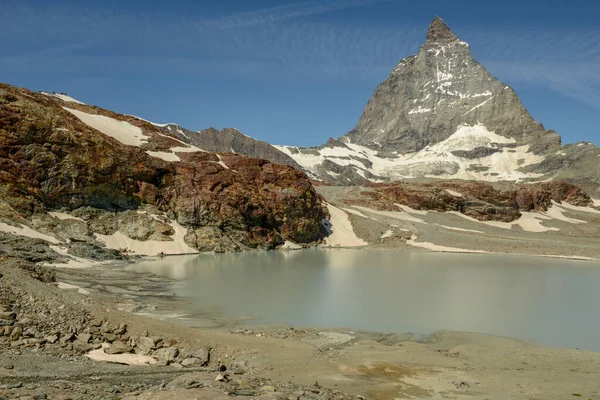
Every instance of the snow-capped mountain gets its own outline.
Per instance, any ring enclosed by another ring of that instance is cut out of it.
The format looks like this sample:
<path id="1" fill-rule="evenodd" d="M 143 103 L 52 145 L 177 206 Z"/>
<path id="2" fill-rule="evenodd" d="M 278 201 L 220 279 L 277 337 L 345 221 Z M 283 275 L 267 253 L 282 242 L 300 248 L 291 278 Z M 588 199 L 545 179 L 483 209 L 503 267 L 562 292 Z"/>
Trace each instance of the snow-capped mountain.
<path id="1" fill-rule="evenodd" d="M 270 144 L 254 140 L 236 130 L 207 130 L 193 133 L 178 126 L 164 127 L 172 133 L 182 132 L 179 137 L 199 147 L 212 151 L 232 151 L 255 157 L 260 157 L 302 168 L 310 177 L 330 183 L 344 185 L 414 178 L 434 178 L 488 181 L 540 181 L 554 179 L 565 179 L 581 184 L 592 182 L 594 191 L 600 182 L 599 149 L 586 143 L 562 146 L 560 138 L 554 131 L 547 130 L 531 117 L 512 88 L 496 79 L 472 57 L 468 44 L 455 36 L 443 20 L 437 17 L 430 23 L 425 42 L 416 55 L 409 56 L 400 61 L 388 77 L 375 91 L 355 128 L 339 139 L 331 139 L 322 146 L 306 148 Z"/>

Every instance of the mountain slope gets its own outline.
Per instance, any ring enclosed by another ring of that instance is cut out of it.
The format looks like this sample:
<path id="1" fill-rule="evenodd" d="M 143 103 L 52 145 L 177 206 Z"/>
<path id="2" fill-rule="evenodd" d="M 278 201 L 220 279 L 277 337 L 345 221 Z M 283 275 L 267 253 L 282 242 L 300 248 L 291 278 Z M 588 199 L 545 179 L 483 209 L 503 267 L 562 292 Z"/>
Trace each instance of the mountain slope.
<path id="1" fill-rule="evenodd" d="M 533 182 L 561 179 L 584 186 L 594 192 L 600 185 L 600 152 L 596 146 L 584 144 L 561 146 L 560 137 L 553 131 L 548 131 L 531 117 L 512 88 L 496 79 L 472 57 L 468 44 L 457 38 L 440 18 L 436 17 L 429 26 L 425 42 L 417 54 L 405 58 L 398 63 L 389 76 L 375 91 L 354 129 L 338 139 L 331 139 L 322 146 L 307 148 L 273 145 L 254 140 L 234 130 L 208 130 L 197 132 L 182 130 L 187 137 L 181 139 L 208 150 L 233 151 L 299 167 L 312 177 L 332 184 L 350 185 L 368 182 L 382 182 L 412 178 L 432 178 L 489 181 Z"/>
<path id="2" fill-rule="evenodd" d="M 144 247 L 142 243 L 151 239 L 157 248 L 168 242 L 178 242 L 177 246 L 169 245 L 169 252 L 238 250 L 248 248 L 273 248 L 287 240 L 304 243 L 321 240 L 327 233 L 321 222 L 328 214 L 321 204 L 321 199 L 303 173 L 288 166 L 230 153 L 222 154 L 208 153 L 175 138 L 151 124 L 136 118 L 80 103 L 61 95 L 38 93 L 0 83 L 0 224 L 0 231 L 22 232 L 39 228 L 39 234 L 54 237 L 63 244 L 73 241 L 110 245 L 121 241 L 124 247 Z M 78 214 L 74 217 L 62 216 L 62 211 Z M 57 211 L 59 218 L 45 212 Z"/>

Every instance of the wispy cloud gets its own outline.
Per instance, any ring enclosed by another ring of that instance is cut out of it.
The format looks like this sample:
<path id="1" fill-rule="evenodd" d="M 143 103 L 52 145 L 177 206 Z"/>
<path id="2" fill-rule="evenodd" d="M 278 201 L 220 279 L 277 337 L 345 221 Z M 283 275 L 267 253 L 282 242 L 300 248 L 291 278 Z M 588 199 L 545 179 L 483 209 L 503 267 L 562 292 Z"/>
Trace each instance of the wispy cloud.
<path id="1" fill-rule="evenodd" d="M 417 51 L 424 38 L 426 23 L 402 19 L 393 24 L 358 24 L 341 21 L 325 22 L 313 16 L 361 7 L 380 6 L 390 7 L 399 6 L 390 0 L 307 0 L 221 16 L 193 15 L 168 18 L 150 9 L 141 14 L 110 11 L 92 3 L 87 5 L 28 5 L 27 1 L 17 2 L 0 2 L 0 39 L 4 46 L 0 62 L 0 72 L 17 71 L 71 73 L 103 75 L 111 73 L 184 73 L 190 76 L 219 75 L 242 79 L 265 80 L 343 81 L 350 85 L 357 83 L 374 85 L 384 78 L 401 58 Z M 497 27 L 494 31 L 485 25 L 455 26 L 457 35 L 470 43 L 474 54 L 492 73 L 509 82 L 537 85 L 548 88 L 600 109 L 600 31 L 569 29 L 516 29 L 512 27 Z"/>
<path id="2" fill-rule="evenodd" d="M 233 28 L 287 20 L 297 18 L 343 10 L 345 9 L 363 6 L 389 0 L 330 0 L 326 1 L 304 1 L 255 11 L 238 13 L 224 17 L 207 21 L 207 24 L 217 26 L 221 28 Z"/>

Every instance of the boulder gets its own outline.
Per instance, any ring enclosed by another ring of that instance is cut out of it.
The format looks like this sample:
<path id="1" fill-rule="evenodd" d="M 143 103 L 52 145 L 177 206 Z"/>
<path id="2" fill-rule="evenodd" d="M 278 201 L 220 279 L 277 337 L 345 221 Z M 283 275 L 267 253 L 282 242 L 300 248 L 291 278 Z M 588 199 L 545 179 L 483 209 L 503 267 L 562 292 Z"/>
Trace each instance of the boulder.
<path id="1" fill-rule="evenodd" d="M 113 343 L 108 347 L 104 349 L 104 353 L 112 355 L 113 354 L 120 354 L 129 353 L 133 350 L 131 346 L 126 343 L 118 341 Z"/>

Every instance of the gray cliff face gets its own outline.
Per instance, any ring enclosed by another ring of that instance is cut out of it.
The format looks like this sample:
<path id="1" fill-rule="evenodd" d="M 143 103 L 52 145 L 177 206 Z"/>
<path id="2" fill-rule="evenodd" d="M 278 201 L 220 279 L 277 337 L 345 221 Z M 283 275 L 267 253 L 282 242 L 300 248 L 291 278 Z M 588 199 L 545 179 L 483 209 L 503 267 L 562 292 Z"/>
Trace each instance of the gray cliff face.
<path id="1" fill-rule="evenodd" d="M 356 127 L 346 136 L 351 142 L 378 149 L 380 143 L 386 151 L 397 151 L 403 154 L 417 151 L 446 139 L 456 131 L 458 126 L 465 124 L 473 126 L 479 123 L 499 135 L 514 139 L 520 144 L 528 144 L 534 153 L 543 153 L 560 147 L 560 137 L 551 131 L 547 131 L 531 117 L 511 88 L 491 76 L 486 69 L 472 58 L 468 44 L 458 39 L 440 18 L 436 17 L 430 25 L 425 42 L 418 54 L 403 59 L 394 69 L 390 75 L 376 90 L 366 107 Z"/>
<path id="2" fill-rule="evenodd" d="M 183 141 L 206 151 L 213 152 L 232 152 L 255 158 L 259 158 L 266 159 L 273 162 L 290 165 L 301 170 L 301 168 L 293 159 L 270 144 L 266 142 L 257 140 L 241 133 L 239 130 L 232 128 L 225 128 L 220 131 L 212 127 L 201 131 L 193 131 L 186 129 L 174 124 L 166 124 L 163 128 Z"/>

